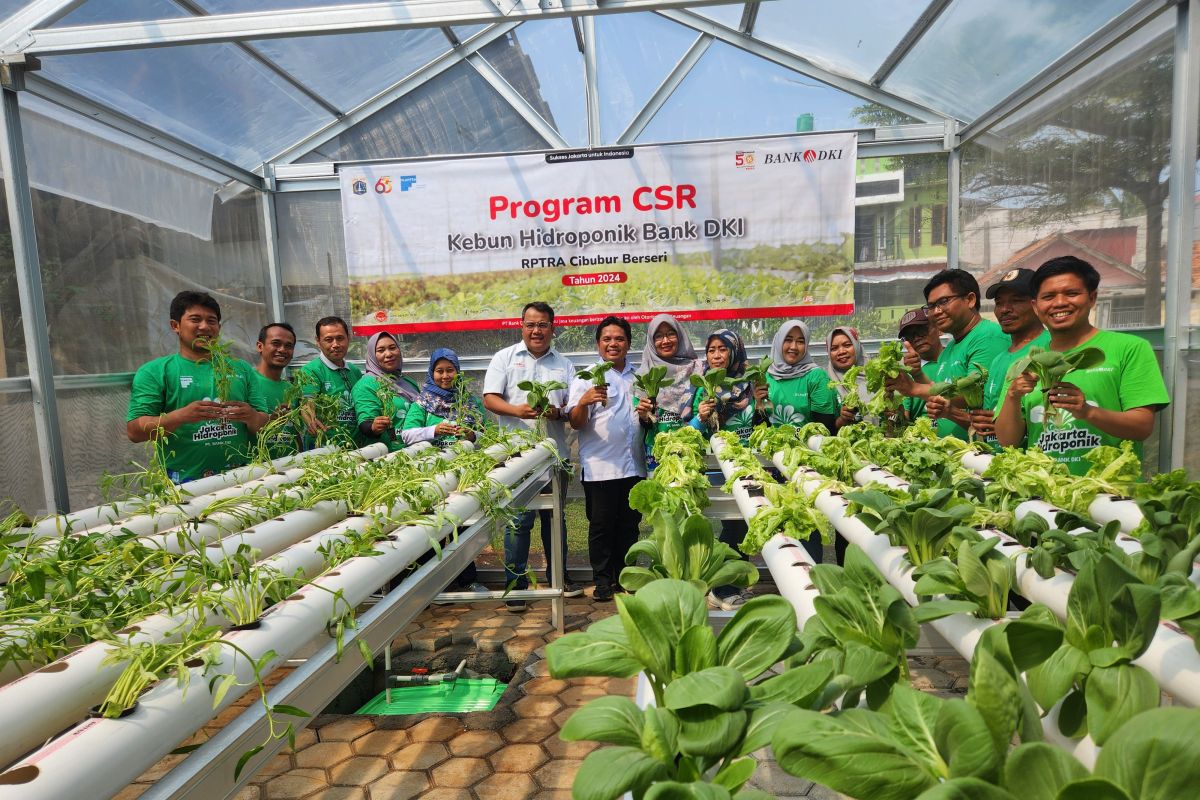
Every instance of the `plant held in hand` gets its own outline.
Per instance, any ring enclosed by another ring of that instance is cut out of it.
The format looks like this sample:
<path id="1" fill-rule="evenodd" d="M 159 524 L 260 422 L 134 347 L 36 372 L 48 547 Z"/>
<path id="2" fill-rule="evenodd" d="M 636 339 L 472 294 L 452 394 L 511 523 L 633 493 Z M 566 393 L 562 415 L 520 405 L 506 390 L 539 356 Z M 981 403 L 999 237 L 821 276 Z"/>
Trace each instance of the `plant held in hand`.
<path id="1" fill-rule="evenodd" d="M 1012 381 L 1025 372 L 1032 372 L 1036 377 L 1040 385 L 1045 393 L 1054 385 L 1060 382 L 1073 371 L 1093 368 L 1102 365 L 1105 360 L 1105 353 L 1098 347 L 1086 347 L 1067 353 L 1044 349 L 1035 346 L 1031 348 L 1028 355 L 1018 360 L 1011 365 L 1005 377 L 1005 381 Z M 1046 417 L 1056 425 L 1061 421 L 1061 415 L 1058 409 L 1047 404 Z"/>
<path id="2" fill-rule="evenodd" d="M 606 373 L 615 366 L 612 362 L 604 361 L 592 367 L 579 369 L 576 374 L 579 378 L 591 381 L 594 386 L 598 387 L 607 385 L 607 380 Z M 601 402 L 602 406 L 607 407 L 607 398 Z"/>

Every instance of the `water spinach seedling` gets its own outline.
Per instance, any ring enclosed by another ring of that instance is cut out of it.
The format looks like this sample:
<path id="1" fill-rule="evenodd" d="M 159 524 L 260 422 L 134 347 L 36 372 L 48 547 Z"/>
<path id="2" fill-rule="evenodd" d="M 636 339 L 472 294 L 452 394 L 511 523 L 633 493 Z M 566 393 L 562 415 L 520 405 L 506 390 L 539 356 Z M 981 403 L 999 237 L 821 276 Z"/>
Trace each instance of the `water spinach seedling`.
<path id="1" fill-rule="evenodd" d="M 594 386 L 598 387 L 607 385 L 606 373 L 615 366 L 612 362 L 604 361 L 590 368 L 583 368 L 577 371 L 576 376 L 581 379 L 591 381 Z M 603 406 L 607 407 L 607 398 L 601 402 Z"/>
<path id="2" fill-rule="evenodd" d="M 237 373 L 234 364 L 234 358 L 231 353 L 231 342 L 218 336 L 211 338 L 202 337 L 197 343 L 201 345 L 208 352 L 213 376 L 213 395 L 216 400 L 223 402 L 230 400 L 233 384 L 237 377 Z"/>

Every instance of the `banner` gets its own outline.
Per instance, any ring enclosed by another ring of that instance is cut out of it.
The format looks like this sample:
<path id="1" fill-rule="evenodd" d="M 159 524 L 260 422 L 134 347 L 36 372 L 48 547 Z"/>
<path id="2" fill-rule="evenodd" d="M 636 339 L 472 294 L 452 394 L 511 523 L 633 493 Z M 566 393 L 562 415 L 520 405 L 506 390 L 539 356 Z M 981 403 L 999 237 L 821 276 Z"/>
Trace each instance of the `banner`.
<path id="1" fill-rule="evenodd" d="M 339 171 L 353 320 L 356 333 L 475 330 L 518 326 L 521 306 L 535 299 L 552 304 L 559 324 L 594 324 L 610 313 L 637 323 L 666 310 L 682 320 L 850 314 L 853 309 L 853 253 L 856 135 L 834 134 L 372 165 L 347 165 Z"/>

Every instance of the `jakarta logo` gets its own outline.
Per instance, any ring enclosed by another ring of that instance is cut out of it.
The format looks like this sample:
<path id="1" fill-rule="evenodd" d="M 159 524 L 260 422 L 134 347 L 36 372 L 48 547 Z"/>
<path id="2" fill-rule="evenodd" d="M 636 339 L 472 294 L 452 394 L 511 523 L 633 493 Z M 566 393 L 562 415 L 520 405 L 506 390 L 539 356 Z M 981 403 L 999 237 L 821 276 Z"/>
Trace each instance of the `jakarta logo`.
<path id="1" fill-rule="evenodd" d="M 352 184 L 352 192 L 356 195 L 362 195 L 366 194 L 368 190 L 366 181 L 360 177 L 354 180 Z"/>

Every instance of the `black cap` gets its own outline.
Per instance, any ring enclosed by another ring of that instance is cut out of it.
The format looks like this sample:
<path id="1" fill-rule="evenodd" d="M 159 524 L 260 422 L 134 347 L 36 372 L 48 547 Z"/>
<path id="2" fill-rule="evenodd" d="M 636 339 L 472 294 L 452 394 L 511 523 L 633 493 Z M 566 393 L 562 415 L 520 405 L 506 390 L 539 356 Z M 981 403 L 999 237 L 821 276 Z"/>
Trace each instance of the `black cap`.
<path id="1" fill-rule="evenodd" d="M 902 335 L 905 328 L 917 325 L 928 325 L 929 323 L 927 312 L 924 307 L 919 307 L 908 311 L 900 318 L 898 329 L 898 335 Z"/>
<path id="2" fill-rule="evenodd" d="M 1022 295 L 1033 297 L 1032 280 L 1036 272 L 1029 269 L 1022 268 L 1008 271 L 1001 276 L 998 280 L 986 289 L 985 297 L 992 300 L 1001 288 L 1010 288 Z"/>

